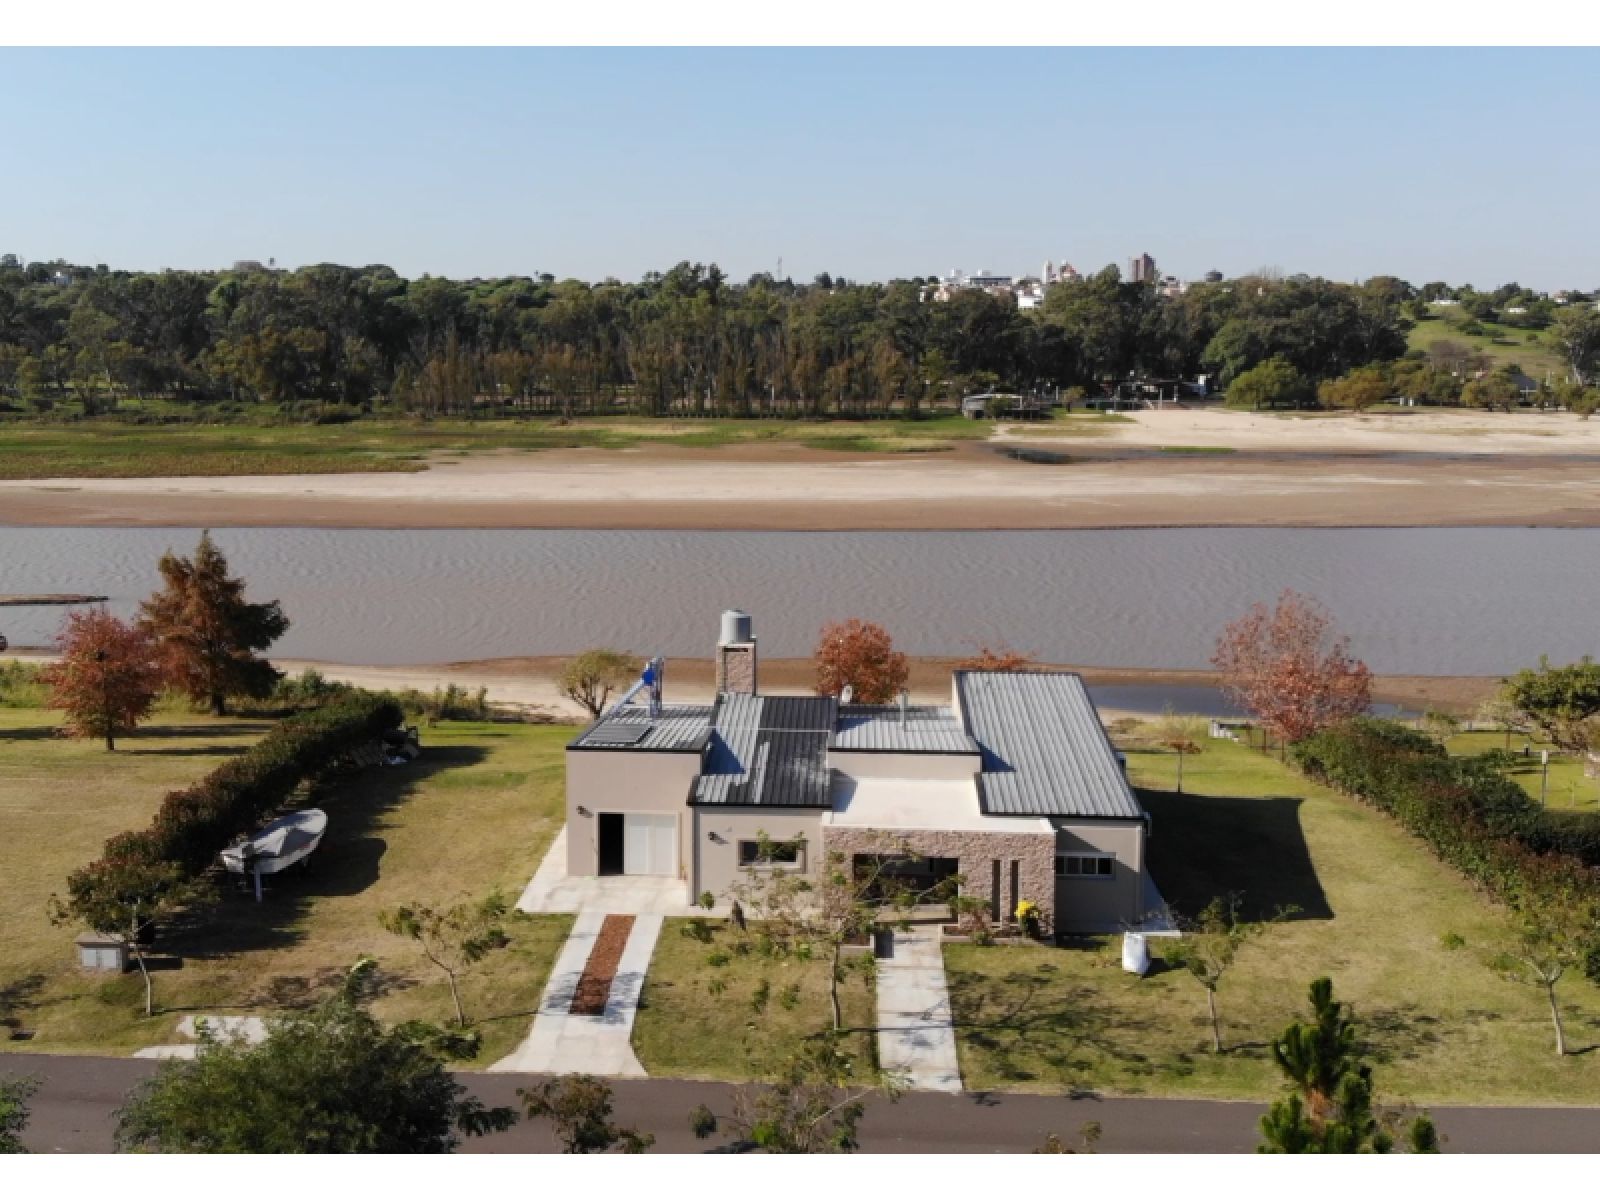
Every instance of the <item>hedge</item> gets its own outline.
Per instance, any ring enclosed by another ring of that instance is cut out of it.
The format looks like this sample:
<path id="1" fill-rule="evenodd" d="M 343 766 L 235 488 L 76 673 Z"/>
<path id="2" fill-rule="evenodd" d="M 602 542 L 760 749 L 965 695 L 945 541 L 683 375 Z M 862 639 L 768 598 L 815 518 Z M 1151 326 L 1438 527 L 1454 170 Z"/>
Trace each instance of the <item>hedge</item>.
<path id="1" fill-rule="evenodd" d="M 297 788 L 342 755 L 372 741 L 401 724 L 402 714 L 393 702 L 380 697 L 357 694 L 321 708 L 287 718 L 247 751 L 220 765 L 196 784 L 168 793 L 147 830 L 118 834 L 107 840 L 102 858 L 74 873 L 67 886 L 75 894 L 100 872 L 129 861 L 172 863 L 188 876 L 198 876 L 214 864 L 220 851 L 285 806 Z"/>
<path id="2" fill-rule="evenodd" d="M 1454 758 L 1425 736 L 1393 722 L 1363 717 L 1313 735 L 1291 747 L 1294 760 L 1308 775 L 1359 798 L 1393 817 L 1429 845 L 1436 855 L 1515 909 L 1526 907 L 1550 889 L 1574 884 L 1600 898 L 1600 823 L 1593 815 L 1548 813 L 1488 761 Z"/>

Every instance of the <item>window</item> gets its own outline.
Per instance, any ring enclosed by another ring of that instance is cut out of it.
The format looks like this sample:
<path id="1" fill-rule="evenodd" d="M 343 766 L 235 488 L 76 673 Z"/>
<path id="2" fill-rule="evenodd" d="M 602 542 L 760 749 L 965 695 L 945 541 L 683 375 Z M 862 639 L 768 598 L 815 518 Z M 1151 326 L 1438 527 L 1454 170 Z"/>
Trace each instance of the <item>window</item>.
<path id="1" fill-rule="evenodd" d="M 741 840 L 738 844 L 738 859 L 740 867 L 751 867 L 798 868 L 801 864 L 802 840 L 798 838 L 790 841 L 773 841 Z"/>
<path id="2" fill-rule="evenodd" d="M 1077 878 L 1111 878 L 1114 873 L 1114 856 L 1106 855 L 1057 855 L 1055 859 L 1055 871 L 1058 876 Z"/>

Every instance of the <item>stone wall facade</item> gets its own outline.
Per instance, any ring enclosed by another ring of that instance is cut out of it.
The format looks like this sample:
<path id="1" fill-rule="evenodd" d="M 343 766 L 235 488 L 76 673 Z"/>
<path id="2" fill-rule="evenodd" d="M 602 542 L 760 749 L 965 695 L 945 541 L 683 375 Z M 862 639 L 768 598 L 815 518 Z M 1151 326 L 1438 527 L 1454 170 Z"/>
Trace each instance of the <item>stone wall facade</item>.
<path id="1" fill-rule="evenodd" d="M 822 830 L 824 852 L 837 850 L 849 855 L 907 852 L 926 858 L 954 858 L 963 877 L 962 894 L 983 898 L 995 919 L 1012 920 L 1018 900 L 1027 899 L 1039 906 L 1044 932 L 1054 931 L 1056 837 L 1053 832 L 1023 833 L 998 833 L 958 830 L 885 830 L 824 824 Z"/>

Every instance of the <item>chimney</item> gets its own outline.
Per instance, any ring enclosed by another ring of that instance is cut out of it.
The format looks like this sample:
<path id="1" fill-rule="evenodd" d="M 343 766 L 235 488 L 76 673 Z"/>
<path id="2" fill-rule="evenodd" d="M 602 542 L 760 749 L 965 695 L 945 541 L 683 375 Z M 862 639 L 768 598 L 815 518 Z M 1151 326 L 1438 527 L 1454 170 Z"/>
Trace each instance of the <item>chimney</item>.
<path id="1" fill-rule="evenodd" d="M 721 693 L 757 694 L 757 648 L 750 615 L 738 610 L 723 611 L 716 657 L 716 692 Z"/>

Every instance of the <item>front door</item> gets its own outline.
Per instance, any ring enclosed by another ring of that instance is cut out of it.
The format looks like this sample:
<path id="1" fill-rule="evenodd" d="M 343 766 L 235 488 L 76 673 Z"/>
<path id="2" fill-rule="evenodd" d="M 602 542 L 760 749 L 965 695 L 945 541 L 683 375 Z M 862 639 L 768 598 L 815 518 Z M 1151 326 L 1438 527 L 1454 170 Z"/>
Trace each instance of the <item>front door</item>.
<path id="1" fill-rule="evenodd" d="M 624 828 L 624 874 L 677 876 L 676 829 L 676 817 L 671 814 L 625 814 L 623 818 Z"/>

